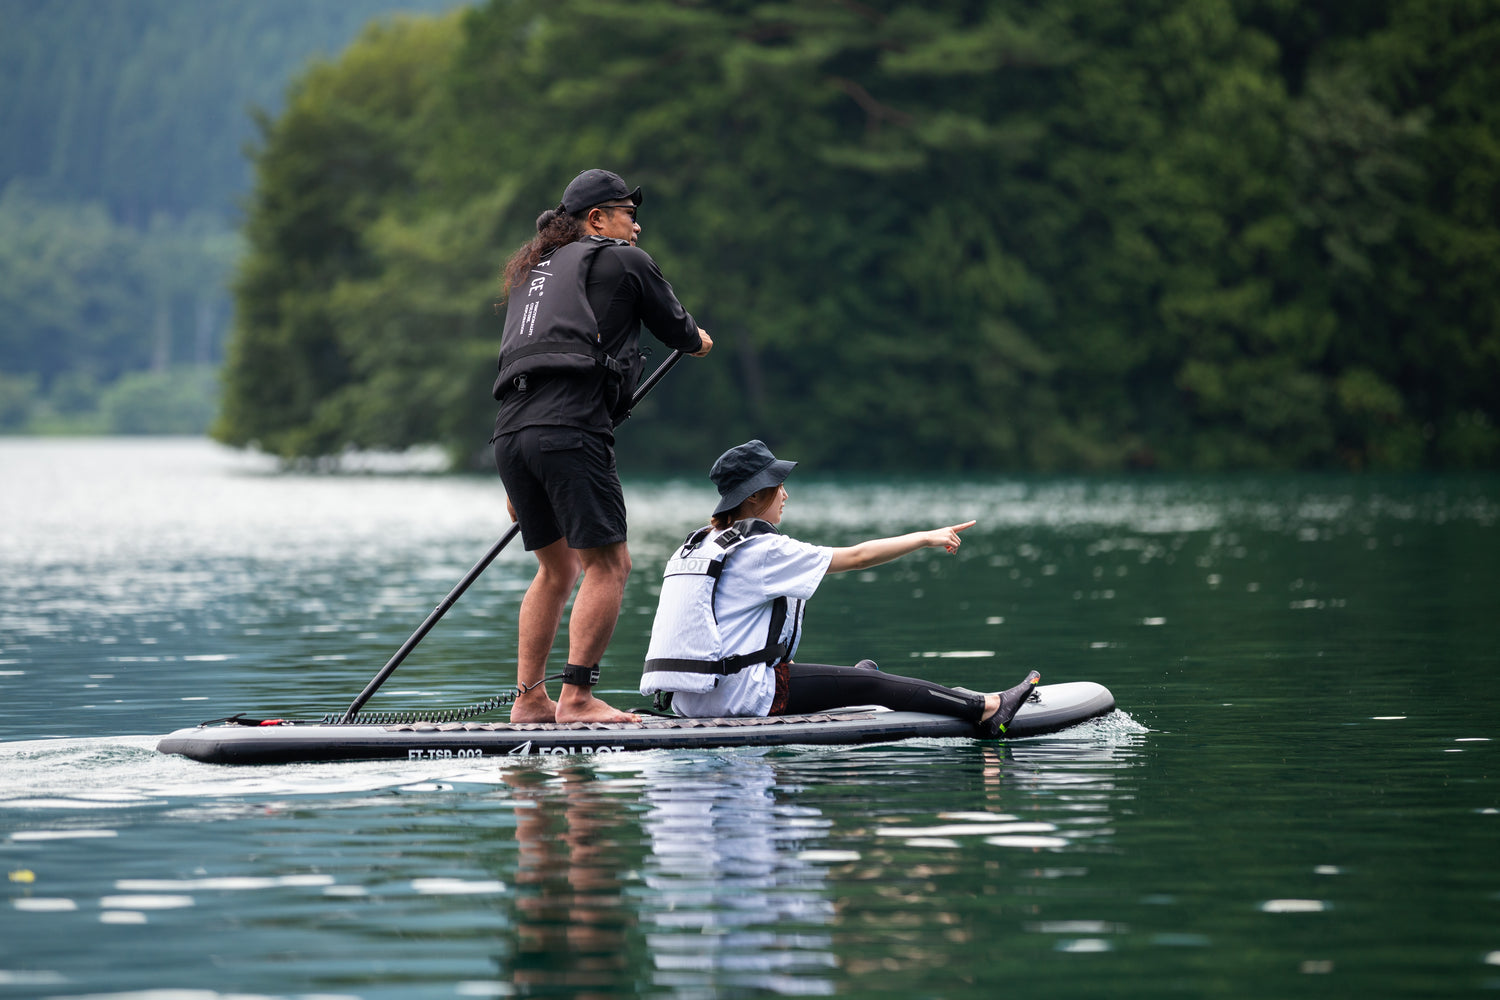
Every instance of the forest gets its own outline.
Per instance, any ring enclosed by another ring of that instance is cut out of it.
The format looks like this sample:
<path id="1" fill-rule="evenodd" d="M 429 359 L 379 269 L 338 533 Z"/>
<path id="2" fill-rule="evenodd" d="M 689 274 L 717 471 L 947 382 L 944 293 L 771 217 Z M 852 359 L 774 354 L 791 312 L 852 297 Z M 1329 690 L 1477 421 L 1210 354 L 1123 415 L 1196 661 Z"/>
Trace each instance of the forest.
<path id="1" fill-rule="evenodd" d="M 245 151 L 256 135 L 255 116 L 279 112 L 287 84 L 313 60 L 333 58 L 373 19 L 397 12 L 452 9 L 458 0 L 261 0 L 248 4 L 163 0 L 0 0 L 0 285 L 0 433 L 204 432 L 218 410 L 218 376 L 231 319 L 230 275 L 245 249 L 238 227 L 255 175 Z"/>
<path id="2" fill-rule="evenodd" d="M 500 317 L 499 267 L 579 169 L 605 165 L 645 188 L 641 241 L 717 346 L 710 357 L 681 364 L 619 433 L 632 468 L 699 469 L 728 443 L 756 436 L 821 468 L 881 471 L 1014 471 L 1493 468 L 1500 463 L 1500 131 L 1500 0 L 1378 0 L 1356 5 L 1267 0 L 1150 0 L 1123 6 L 1072 0 L 807 0 L 793 4 L 687 0 L 494 0 L 443 14 L 376 21 L 340 54 L 297 73 L 276 112 L 258 114 L 232 280 L 234 309 L 213 436 L 298 461 L 358 450 L 442 444 L 458 468 L 485 465 Z M 135 343 L 150 356 L 154 313 L 145 308 Z"/>

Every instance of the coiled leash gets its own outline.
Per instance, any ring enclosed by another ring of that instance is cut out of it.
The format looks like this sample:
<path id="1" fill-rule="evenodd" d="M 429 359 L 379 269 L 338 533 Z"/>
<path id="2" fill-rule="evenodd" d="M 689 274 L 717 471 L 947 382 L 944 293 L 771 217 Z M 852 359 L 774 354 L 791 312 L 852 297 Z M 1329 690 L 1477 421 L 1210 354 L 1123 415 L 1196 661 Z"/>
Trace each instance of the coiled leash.
<path id="1" fill-rule="evenodd" d="M 233 716 L 201 722 L 200 727 L 223 723 L 247 726 L 307 725 L 364 725 L 387 726 L 423 723 L 443 724 L 471 720 L 512 704 L 521 696 L 533 689 L 550 681 L 567 679 L 566 673 L 557 673 L 546 677 L 530 685 L 518 685 L 516 690 L 502 693 L 480 702 L 464 707 L 434 711 L 371 712 L 350 720 L 343 712 L 325 714 L 318 719 L 296 720 L 281 718 L 249 718 L 243 712 Z"/>

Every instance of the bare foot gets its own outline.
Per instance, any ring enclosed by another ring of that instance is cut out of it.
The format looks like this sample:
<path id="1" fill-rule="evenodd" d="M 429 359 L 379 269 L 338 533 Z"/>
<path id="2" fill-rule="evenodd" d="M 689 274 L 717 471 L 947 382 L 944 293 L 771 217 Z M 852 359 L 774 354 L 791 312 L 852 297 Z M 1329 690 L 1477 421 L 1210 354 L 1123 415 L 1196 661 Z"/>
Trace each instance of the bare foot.
<path id="1" fill-rule="evenodd" d="M 510 716 L 510 723 L 550 723 L 556 721 L 557 705 L 548 695 L 544 686 L 538 685 L 518 697 L 512 705 Z"/>
<path id="2" fill-rule="evenodd" d="M 635 714 L 617 710 L 592 695 L 590 688 L 564 684 L 562 695 L 556 706 L 556 721 L 560 723 L 575 722 L 602 722 L 606 723 L 639 722 L 639 717 Z"/>

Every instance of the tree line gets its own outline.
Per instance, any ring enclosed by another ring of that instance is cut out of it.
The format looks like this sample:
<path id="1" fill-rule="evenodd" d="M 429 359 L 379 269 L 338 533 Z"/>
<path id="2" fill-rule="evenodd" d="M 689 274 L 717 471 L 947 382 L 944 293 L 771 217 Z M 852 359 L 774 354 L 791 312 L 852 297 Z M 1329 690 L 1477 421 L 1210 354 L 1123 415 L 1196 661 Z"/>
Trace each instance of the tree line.
<path id="1" fill-rule="evenodd" d="M 460 462 L 481 461 L 490 427 L 499 266 L 579 168 L 606 165 L 645 187 L 642 241 L 719 347 L 709 359 L 680 368 L 620 437 L 634 461 L 697 471 L 726 444 L 756 435 L 823 468 L 966 470 L 1493 467 L 1499 454 L 1500 302 L 1491 279 L 1500 264 L 1496 62 L 1500 6 L 1493 0 L 1377 0 L 1353 7 L 1278 0 L 1153 0 L 1121 7 L 1080 0 L 945 0 L 921 3 L 498 0 L 452 16 L 375 26 L 342 56 L 301 76 L 280 115 L 262 120 L 218 438 L 293 458 L 440 441 Z"/>
<path id="2" fill-rule="evenodd" d="M 253 175 L 243 149 L 255 135 L 251 109 L 280 109 L 282 89 L 309 57 L 337 55 L 371 17 L 397 9 L 452 8 L 457 0 L 260 0 L 253 4 L 208 4 L 179 0 L 0 0 L 0 137 L 0 373 L 0 432 L 204 431 L 217 409 L 217 378 L 232 309 L 227 280 L 243 247 L 236 227 Z"/>

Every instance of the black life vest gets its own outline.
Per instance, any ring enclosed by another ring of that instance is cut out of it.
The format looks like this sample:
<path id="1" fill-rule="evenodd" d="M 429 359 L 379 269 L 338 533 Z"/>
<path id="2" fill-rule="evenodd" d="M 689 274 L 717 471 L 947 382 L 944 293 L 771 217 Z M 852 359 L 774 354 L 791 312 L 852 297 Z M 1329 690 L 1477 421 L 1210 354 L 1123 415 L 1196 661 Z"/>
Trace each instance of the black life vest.
<path id="1" fill-rule="evenodd" d="M 538 262 L 529 272 L 523 285 L 512 289 L 505 316 L 493 395 L 499 401 L 534 375 L 583 375 L 602 367 L 607 374 L 606 393 L 612 410 L 622 394 L 626 399 L 633 386 L 622 386 L 628 375 L 639 372 L 637 337 L 629 337 L 620 358 L 611 355 L 602 347 L 598 323 L 587 296 L 586 281 L 598 254 L 609 246 L 631 246 L 628 241 L 590 235 L 574 243 L 563 245 Z"/>

